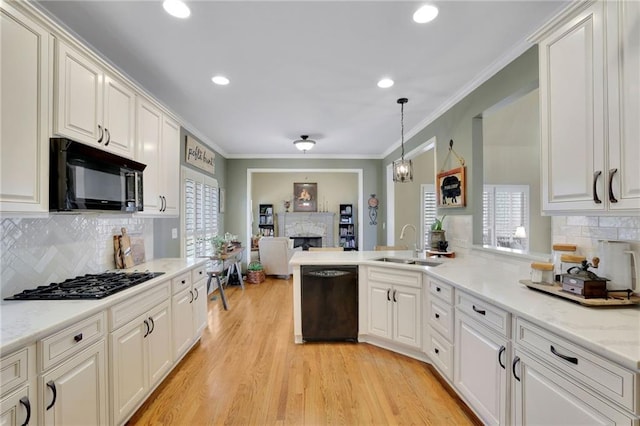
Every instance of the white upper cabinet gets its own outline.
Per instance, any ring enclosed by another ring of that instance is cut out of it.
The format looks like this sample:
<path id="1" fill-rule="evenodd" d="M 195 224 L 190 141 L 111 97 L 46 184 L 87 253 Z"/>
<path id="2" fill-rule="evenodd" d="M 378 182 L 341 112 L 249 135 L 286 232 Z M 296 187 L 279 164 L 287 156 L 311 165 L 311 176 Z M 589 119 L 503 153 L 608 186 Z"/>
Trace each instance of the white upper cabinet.
<path id="1" fill-rule="evenodd" d="M 638 32 L 640 25 L 640 2 L 634 1 L 607 2 L 608 19 L 607 24 L 607 63 L 609 67 L 608 79 L 609 137 L 608 151 L 609 161 L 607 196 L 610 210 L 640 209 L 640 127 L 640 36 Z"/>
<path id="2" fill-rule="evenodd" d="M 0 193 L 0 212 L 44 212 L 48 210 L 48 146 L 49 130 L 48 126 L 49 102 L 50 73 L 49 58 L 50 35 L 47 30 L 3 0 L 0 4 L 0 83 L 2 90 L 0 113 Z"/>
<path id="3" fill-rule="evenodd" d="M 144 211 L 140 214 L 163 215 L 178 215 L 180 206 L 179 197 L 179 178 L 180 162 L 179 158 L 180 128 L 179 124 L 164 114 L 160 108 L 142 96 L 138 96 L 137 107 L 137 149 L 136 160 L 147 165 L 144 171 Z"/>
<path id="4" fill-rule="evenodd" d="M 54 121 L 54 134 L 95 146 L 122 156 L 132 158 L 134 154 L 135 96 L 134 90 L 108 73 L 99 65 L 59 39 L 56 44 L 56 73 Z"/>
<path id="5" fill-rule="evenodd" d="M 640 170 L 636 165 L 640 158 L 638 93 L 640 76 L 638 64 L 639 43 L 636 31 L 639 21 L 639 6 L 634 2 L 596 2 L 586 6 L 578 6 L 579 10 L 557 25 L 547 30 L 539 42 L 542 163 L 542 196 L 543 210 L 549 212 L 591 212 L 599 214 L 612 210 L 638 211 L 640 207 Z"/>

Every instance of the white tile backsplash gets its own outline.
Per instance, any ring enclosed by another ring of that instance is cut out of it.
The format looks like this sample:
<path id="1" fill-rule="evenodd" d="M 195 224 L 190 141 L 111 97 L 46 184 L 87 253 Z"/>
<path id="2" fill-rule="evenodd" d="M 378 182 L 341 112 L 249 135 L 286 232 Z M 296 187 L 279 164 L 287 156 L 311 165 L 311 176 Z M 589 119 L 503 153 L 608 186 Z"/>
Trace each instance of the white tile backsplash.
<path id="1" fill-rule="evenodd" d="M 2 235 L 0 242 L 0 296 L 4 298 L 26 289 L 59 281 L 80 275 L 114 269 L 115 265 L 113 257 L 113 236 L 120 234 L 122 226 L 126 228 L 129 234 L 139 234 L 144 237 L 146 259 L 153 259 L 153 220 L 122 215 L 62 215 L 49 215 L 45 218 L 14 217 L 1 219 Z"/>

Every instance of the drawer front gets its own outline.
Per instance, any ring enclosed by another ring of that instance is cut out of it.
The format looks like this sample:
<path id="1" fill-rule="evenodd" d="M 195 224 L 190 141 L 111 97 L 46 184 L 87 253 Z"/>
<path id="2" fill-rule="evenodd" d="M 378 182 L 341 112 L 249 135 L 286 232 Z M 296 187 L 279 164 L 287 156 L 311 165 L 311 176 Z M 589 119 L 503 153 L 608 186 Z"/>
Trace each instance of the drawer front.
<path id="1" fill-rule="evenodd" d="M 372 281 L 381 282 L 385 284 L 398 284 L 417 288 L 421 288 L 422 282 L 422 273 L 420 272 L 405 271 L 392 268 L 383 268 L 369 267 L 367 275 L 368 279 Z"/>
<path id="2" fill-rule="evenodd" d="M 428 355 L 434 366 L 449 380 L 453 380 L 453 346 L 447 342 L 436 332 L 432 328 L 432 332 L 430 338 L 430 346 Z"/>
<path id="3" fill-rule="evenodd" d="M 431 327 L 441 333 L 449 342 L 453 342 L 454 330 L 454 316 L 453 314 L 454 310 L 452 306 L 436 299 L 432 299 L 430 305 L 430 312 L 429 323 Z"/>
<path id="4" fill-rule="evenodd" d="M 457 292 L 457 308 L 462 312 L 466 314 L 470 317 L 494 330 L 503 337 L 510 337 L 510 314 L 507 312 L 489 303 L 476 298 L 462 292 Z"/>
<path id="5" fill-rule="evenodd" d="M 449 304 L 453 305 L 454 301 L 454 287 L 448 284 L 439 281 L 432 278 L 428 278 L 429 284 L 429 289 L 431 294 L 448 303 Z"/>
<path id="6" fill-rule="evenodd" d="M 637 405 L 637 386 L 635 382 L 637 378 L 634 373 L 588 350 L 570 342 L 523 319 L 516 318 L 516 343 L 527 349 L 541 359 L 546 365 L 553 366 L 569 375 L 573 379 L 587 385 L 594 390 L 631 411 L 635 412 L 640 409 Z"/>
<path id="7" fill-rule="evenodd" d="M 0 381 L 1 397 L 14 389 L 27 382 L 29 378 L 29 358 L 35 356 L 35 350 L 31 347 L 26 347 L 10 355 L 6 356 L 0 360 Z"/>
<path id="8" fill-rule="evenodd" d="M 109 309 L 110 320 L 109 321 L 109 331 L 113 331 L 141 315 L 158 304 L 164 301 L 169 300 L 170 296 L 171 283 L 168 281 L 154 287 L 125 301 L 118 304 Z"/>
<path id="9" fill-rule="evenodd" d="M 200 265 L 202 266 L 197 267 L 192 270 L 191 271 L 191 282 L 195 284 L 201 280 L 205 279 L 207 277 L 206 270 L 206 265 Z"/>
<path id="10" fill-rule="evenodd" d="M 173 294 L 175 294 L 181 291 L 186 288 L 190 287 L 192 282 L 191 277 L 191 272 L 189 271 L 175 277 L 170 281 L 172 282 Z"/>
<path id="11" fill-rule="evenodd" d="M 103 311 L 64 329 L 46 338 L 39 341 L 39 348 L 40 366 L 42 371 L 46 370 L 58 363 L 69 358 L 103 337 L 105 335 L 106 321 L 106 313 Z"/>

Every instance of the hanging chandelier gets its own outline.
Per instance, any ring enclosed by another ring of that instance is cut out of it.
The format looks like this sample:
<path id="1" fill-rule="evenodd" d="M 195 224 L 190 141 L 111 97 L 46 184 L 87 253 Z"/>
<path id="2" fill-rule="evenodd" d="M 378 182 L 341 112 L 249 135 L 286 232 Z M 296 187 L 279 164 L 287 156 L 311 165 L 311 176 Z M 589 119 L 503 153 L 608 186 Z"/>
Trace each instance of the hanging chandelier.
<path id="1" fill-rule="evenodd" d="M 408 102 L 408 98 L 398 98 L 397 103 L 401 105 L 401 159 L 393 162 L 393 181 L 401 183 L 409 182 L 413 182 L 413 169 L 411 160 L 404 160 L 404 105 Z"/>
<path id="2" fill-rule="evenodd" d="M 308 139 L 309 135 L 301 135 L 301 139 L 294 141 L 293 144 L 300 150 L 306 153 L 306 151 L 307 151 L 314 147 L 314 146 L 316 142 L 312 140 Z"/>

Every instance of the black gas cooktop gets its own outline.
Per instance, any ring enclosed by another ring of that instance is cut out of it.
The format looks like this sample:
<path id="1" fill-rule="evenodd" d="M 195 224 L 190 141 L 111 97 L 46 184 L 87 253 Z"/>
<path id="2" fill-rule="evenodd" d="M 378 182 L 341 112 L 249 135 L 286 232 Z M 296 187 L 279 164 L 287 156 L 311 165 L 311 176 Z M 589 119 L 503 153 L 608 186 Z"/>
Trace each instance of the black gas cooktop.
<path id="1" fill-rule="evenodd" d="M 147 272 L 109 272 L 98 274 L 89 274 L 66 280 L 60 283 L 53 283 L 48 285 L 26 290 L 4 299 L 7 300 L 57 300 L 80 299 L 101 299 L 154 278 L 165 273 L 163 272 Z"/>

